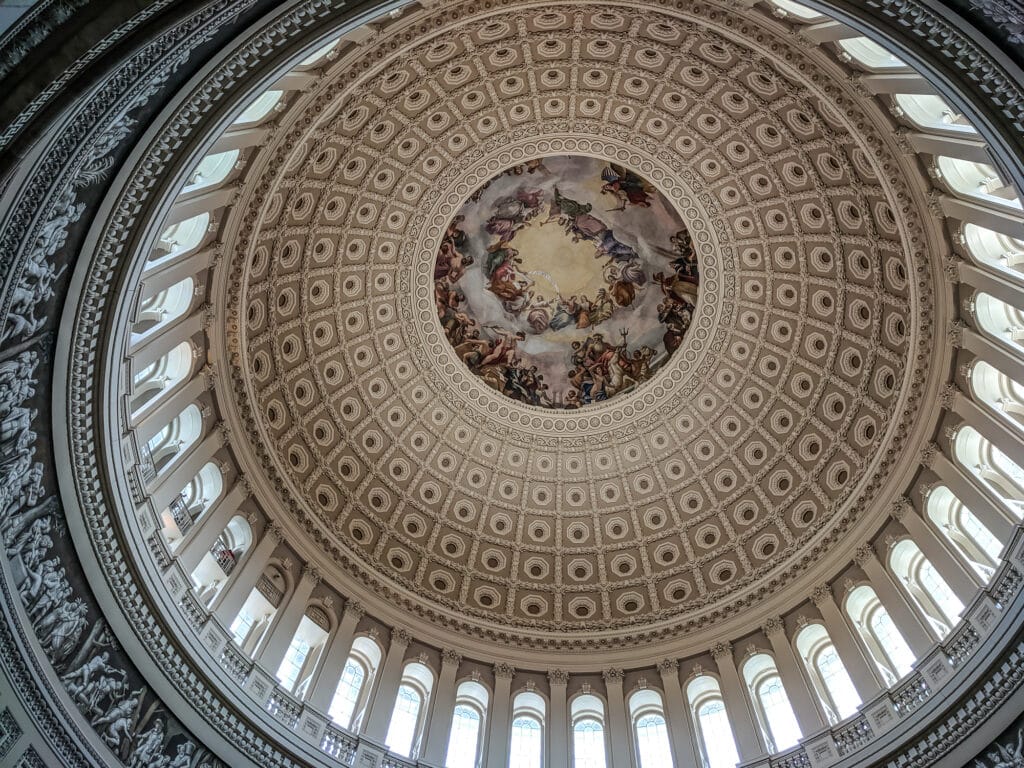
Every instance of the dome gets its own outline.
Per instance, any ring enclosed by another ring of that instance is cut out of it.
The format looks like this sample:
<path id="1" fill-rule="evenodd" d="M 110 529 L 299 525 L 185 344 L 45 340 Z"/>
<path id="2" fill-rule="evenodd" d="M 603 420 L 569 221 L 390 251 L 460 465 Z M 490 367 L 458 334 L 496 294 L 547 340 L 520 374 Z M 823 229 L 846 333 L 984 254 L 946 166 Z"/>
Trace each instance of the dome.
<path id="1" fill-rule="evenodd" d="M 1017 735 L 1024 467 L 1024 285 L 1019 122 L 994 94 L 1020 90 L 1016 13 L 901 4 L 887 11 L 789 2 L 439 2 L 275 5 L 227 0 L 200 10 L 167 9 L 160 26 L 117 6 L 100 25 L 81 28 L 87 56 L 67 36 L 82 11 L 30 10 L 0 40 L 20 112 L 5 131 L 5 324 L 0 329 L 0 437 L 10 670 L 4 686 L 28 691 L 0 722 L 41 764 L 145 766 L 348 765 L 364 768 L 611 768 L 952 765 L 1011 756 Z M 32 66 L 47 50 L 89 87 Z"/>

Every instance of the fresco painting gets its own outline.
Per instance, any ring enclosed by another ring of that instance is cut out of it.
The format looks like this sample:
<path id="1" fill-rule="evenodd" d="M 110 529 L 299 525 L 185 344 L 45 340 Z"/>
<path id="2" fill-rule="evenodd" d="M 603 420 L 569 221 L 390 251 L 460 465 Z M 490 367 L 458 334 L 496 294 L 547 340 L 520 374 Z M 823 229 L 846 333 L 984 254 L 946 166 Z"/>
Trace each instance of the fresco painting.
<path id="1" fill-rule="evenodd" d="M 628 393 L 652 377 L 680 346 L 690 325 L 698 298 L 699 266 L 689 232 L 671 203 L 647 180 L 619 164 L 581 155 L 538 158 L 506 170 L 477 189 L 449 224 L 436 257 L 434 273 L 436 303 L 442 327 L 457 356 L 488 385 L 516 401 L 545 408 L 577 409 Z"/>

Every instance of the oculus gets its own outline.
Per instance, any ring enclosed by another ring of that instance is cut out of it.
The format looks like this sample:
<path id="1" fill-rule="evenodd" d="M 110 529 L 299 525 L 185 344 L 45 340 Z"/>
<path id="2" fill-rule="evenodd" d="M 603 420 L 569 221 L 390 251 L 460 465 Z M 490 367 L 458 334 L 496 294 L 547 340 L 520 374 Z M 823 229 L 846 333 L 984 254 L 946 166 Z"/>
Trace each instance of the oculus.
<path id="1" fill-rule="evenodd" d="M 476 190 L 448 225 L 434 264 L 435 295 L 441 325 L 458 358 L 490 387 L 523 404 L 558 409 L 578 409 L 631 391 L 654 375 L 680 345 L 689 327 L 698 297 L 699 269 L 689 232 L 671 203 L 642 176 L 616 163 L 586 156 L 557 156 L 531 160 L 503 171 Z"/>

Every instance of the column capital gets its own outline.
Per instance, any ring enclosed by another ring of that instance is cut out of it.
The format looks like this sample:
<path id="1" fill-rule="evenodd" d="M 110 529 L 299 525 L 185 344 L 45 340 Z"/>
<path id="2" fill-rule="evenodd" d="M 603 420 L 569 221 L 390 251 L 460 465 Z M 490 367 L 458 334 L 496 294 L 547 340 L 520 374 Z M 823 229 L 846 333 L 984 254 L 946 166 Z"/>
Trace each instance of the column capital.
<path id="1" fill-rule="evenodd" d="M 909 499 L 904 496 L 900 496 L 893 501 L 889 509 L 889 513 L 892 518 L 897 521 L 902 521 L 907 514 L 913 514 L 913 506 Z"/>
<path id="2" fill-rule="evenodd" d="M 857 548 L 854 553 L 853 558 L 854 562 L 861 567 L 877 557 L 876 556 L 874 550 L 870 545 L 866 544 Z"/>
<path id="3" fill-rule="evenodd" d="M 679 664 L 678 660 L 670 658 L 664 658 L 657 663 L 657 667 L 662 677 L 678 674 Z"/>
<path id="4" fill-rule="evenodd" d="M 243 473 L 239 473 L 236 478 L 236 483 L 245 493 L 248 497 L 252 495 L 252 486 L 247 476 Z"/>
<path id="5" fill-rule="evenodd" d="M 947 339 L 955 347 L 962 347 L 963 343 L 963 338 L 964 332 L 967 327 L 962 320 L 958 319 L 950 322 L 947 328 Z"/>
<path id="6" fill-rule="evenodd" d="M 365 615 L 366 611 L 364 607 L 360 602 L 350 600 L 345 603 L 343 614 L 351 614 L 355 616 L 358 621 L 360 619 Z"/>
<path id="7" fill-rule="evenodd" d="M 937 399 L 940 405 L 947 410 L 953 408 L 956 397 L 959 391 L 958 387 L 953 383 L 948 383 L 940 388 Z"/>
<path id="8" fill-rule="evenodd" d="M 940 452 L 938 447 L 934 442 L 930 442 L 921 449 L 920 456 L 920 464 L 925 467 L 930 469 L 934 469 L 934 464 Z"/>
<path id="9" fill-rule="evenodd" d="M 322 582 L 322 572 L 314 565 L 308 563 L 303 566 L 301 574 L 301 578 L 312 582 L 314 586 Z"/>
<path id="10" fill-rule="evenodd" d="M 199 374 L 203 379 L 207 389 L 213 389 L 217 379 L 217 372 L 215 368 L 212 364 L 207 363 L 200 369 Z"/>
<path id="11" fill-rule="evenodd" d="M 277 543 L 283 542 L 285 537 L 283 528 L 277 521 L 272 521 L 267 524 L 265 531 L 265 535 L 273 536 Z"/>
<path id="12" fill-rule="evenodd" d="M 779 617 L 775 616 L 767 619 L 762 626 L 762 630 L 767 637 L 779 634 L 785 634 L 785 626 L 783 620 Z"/>
<path id="13" fill-rule="evenodd" d="M 505 663 L 497 663 L 494 667 L 494 674 L 497 679 L 502 680 L 500 679 L 510 680 L 514 677 L 516 669 L 513 666 Z"/>
<path id="14" fill-rule="evenodd" d="M 443 665 L 454 666 L 458 666 L 462 660 L 462 656 L 455 650 L 448 648 L 444 648 L 441 653 Z"/>
<path id="15" fill-rule="evenodd" d="M 567 671 L 563 669 L 556 669 L 548 671 L 547 675 L 550 686 L 566 686 L 568 681 L 569 675 Z"/>
<path id="16" fill-rule="evenodd" d="M 392 629 L 391 636 L 391 644 L 405 648 L 407 648 L 410 644 L 413 638 L 407 630 L 400 628 Z"/>
<path id="17" fill-rule="evenodd" d="M 810 596 L 813 603 L 819 607 L 823 604 L 827 604 L 834 601 L 833 594 L 831 588 L 828 584 L 821 584 L 813 589 Z"/>
<path id="18" fill-rule="evenodd" d="M 719 642 L 712 646 L 710 650 L 712 657 L 717 661 L 727 657 L 732 660 L 733 649 L 731 643 L 727 642 Z"/>
<path id="19" fill-rule="evenodd" d="M 602 673 L 606 685 L 622 685 L 624 678 L 624 673 L 622 669 L 618 668 L 612 668 L 602 671 Z"/>

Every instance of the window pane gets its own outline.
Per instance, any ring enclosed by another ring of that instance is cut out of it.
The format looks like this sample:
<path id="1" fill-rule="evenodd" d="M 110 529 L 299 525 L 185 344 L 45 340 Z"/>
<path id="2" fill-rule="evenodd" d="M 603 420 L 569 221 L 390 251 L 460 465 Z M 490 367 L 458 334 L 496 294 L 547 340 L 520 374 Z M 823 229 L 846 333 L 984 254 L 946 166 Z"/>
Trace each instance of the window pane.
<path id="1" fill-rule="evenodd" d="M 666 722 L 660 714 L 650 714 L 639 718 L 636 723 L 637 740 L 640 764 L 641 768 L 670 768 L 673 764 Z"/>
<path id="2" fill-rule="evenodd" d="M 733 737 L 724 704 L 721 700 L 715 699 L 703 704 L 698 711 L 698 722 L 705 749 L 708 764 L 708 768 L 733 768 L 739 761 Z"/>
<path id="3" fill-rule="evenodd" d="M 765 715 L 776 751 L 781 751 L 795 745 L 802 736 L 781 681 L 776 674 L 764 680 L 758 687 L 757 693 Z"/>
<path id="4" fill-rule="evenodd" d="M 579 721 L 574 727 L 573 742 L 574 768 L 605 768 L 606 763 L 603 725 L 595 720 L 587 720 Z"/>
<path id="5" fill-rule="evenodd" d="M 329 710 L 329 716 L 341 726 L 346 728 L 350 727 L 365 677 L 365 673 L 362 665 L 350 658 L 345 667 L 334 697 Z"/>
<path id="6" fill-rule="evenodd" d="M 909 673 L 915 660 L 913 653 L 893 623 L 884 607 L 879 606 L 872 614 L 870 624 L 873 632 L 878 643 L 896 669 L 897 674 L 901 677 Z"/>
<path id="7" fill-rule="evenodd" d="M 920 569 L 920 579 L 922 586 L 934 600 L 951 625 L 955 625 L 964 608 L 963 604 L 955 595 L 949 587 L 947 583 L 934 569 L 930 561 L 925 560 Z"/>
<path id="8" fill-rule="evenodd" d="M 481 721 L 480 714 L 474 708 L 463 705 L 459 705 L 454 708 L 452 725 L 446 760 L 446 768 L 476 768 L 479 736 Z"/>
<path id="9" fill-rule="evenodd" d="M 403 684 L 399 689 L 394 710 L 386 739 L 386 743 L 390 750 L 403 756 L 410 757 L 417 728 L 419 711 L 422 703 L 420 695 L 411 687 Z"/>
<path id="10" fill-rule="evenodd" d="M 509 768 L 541 768 L 542 762 L 542 740 L 543 736 L 540 722 L 533 717 L 518 717 L 513 721 L 511 739 Z"/>
<path id="11" fill-rule="evenodd" d="M 830 645 L 818 654 L 816 661 L 821 678 L 831 698 L 840 718 L 845 718 L 855 713 L 861 701 L 851 680 L 836 652 L 834 646 Z"/>
<path id="12" fill-rule="evenodd" d="M 293 638 L 277 673 L 278 679 L 287 690 L 293 690 L 310 650 L 310 646 L 306 640 L 297 636 Z"/>

